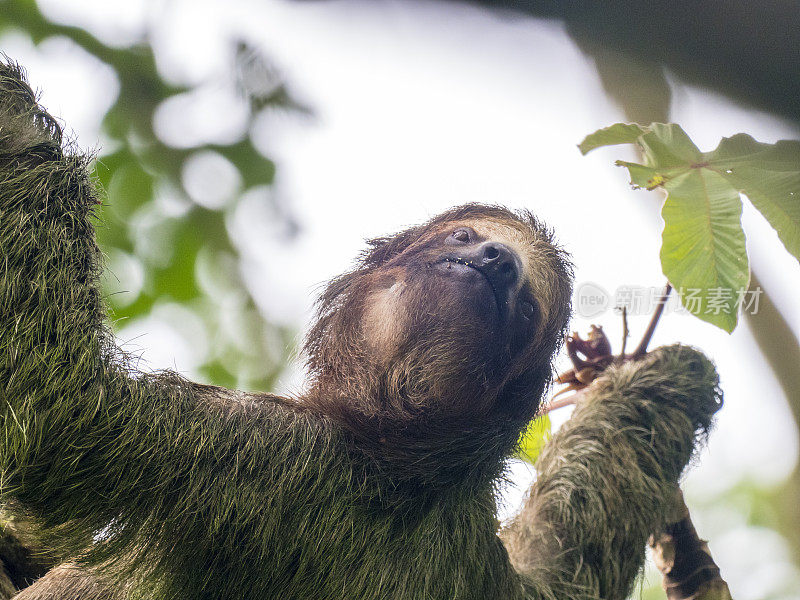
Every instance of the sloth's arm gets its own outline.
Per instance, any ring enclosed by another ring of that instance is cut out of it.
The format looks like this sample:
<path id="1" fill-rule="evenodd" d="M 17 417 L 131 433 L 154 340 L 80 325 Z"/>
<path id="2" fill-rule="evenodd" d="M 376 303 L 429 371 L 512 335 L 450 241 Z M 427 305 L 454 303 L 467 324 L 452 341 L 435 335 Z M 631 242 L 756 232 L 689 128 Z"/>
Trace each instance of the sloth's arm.
<path id="1" fill-rule="evenodd" d="M 628 594 L 643 561 L 647 537 L 658 530 L 671 510 L 676 484 L 695 447 L 699 432 L 705 433 L 720 403 L 715 368 L 701 353 L 682 345 L 657 349 L 641 361 L 610 369 L 586 391 L 570 420 L 554 435 L 537 462 L 538 477 L 519 515 L 501 534 L 515 569 L 521 574 L 530 599 L 587 599 L 623 600 Z"/>
<path id="2" fill-rule="evenodd" d="M 91 219 L 97 200 L 87 172 L 87 158 L 62 143 L 59 124 L 40 108 L 17 67 L 0 63 L 0 476 L 0 499 L 16 498 L 42 518 L 44 529 L 68 556 L 127 557 L 148 553 L 148 568 L 159 568 L 159 556 L 174 567 L 212 549 L 215 531 L 248 532 L 237 552 L 245 557 L 262 543 L 265 501 L 284 472 L 302 460 L 318 425 L 277 397 L 248 395 L 190 382 L 173 373 L 143 374 L 130 370 L 108 330 L 97 282 L 101 264 Z"/>

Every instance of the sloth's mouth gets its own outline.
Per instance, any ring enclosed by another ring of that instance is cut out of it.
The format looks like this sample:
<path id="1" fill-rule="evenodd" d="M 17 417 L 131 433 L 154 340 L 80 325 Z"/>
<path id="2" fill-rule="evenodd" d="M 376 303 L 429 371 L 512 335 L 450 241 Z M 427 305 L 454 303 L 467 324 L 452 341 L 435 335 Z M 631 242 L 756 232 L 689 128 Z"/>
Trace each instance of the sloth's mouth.
<path id="1" fill-rule="evenodd" d="M 507 302 L 502 299 L 496 287 L 486 273 L 477 265 L 473 262 L 468 260 L 455 257 L 445 257 L 438 262 L 443 263 L 448 263 L 464 265 L 480 273 L 492 291 L 492 295 L 499 314 L 502 317 L 504 313 L 503 307 L 507 305 Z"/>

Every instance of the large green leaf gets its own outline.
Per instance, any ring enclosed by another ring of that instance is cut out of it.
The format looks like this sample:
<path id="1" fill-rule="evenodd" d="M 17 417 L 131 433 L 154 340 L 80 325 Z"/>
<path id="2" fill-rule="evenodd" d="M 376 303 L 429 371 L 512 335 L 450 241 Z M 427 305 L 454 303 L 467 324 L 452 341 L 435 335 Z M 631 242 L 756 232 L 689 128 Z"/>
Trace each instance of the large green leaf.
<path id="1" fill-rule="evenodd" d="M 702 160 L 702 154 L 680 126 L 673 124 L 652 123 L 637 141 L 642 149 L 646 165 L 660 169 L 667 169 L 673 167 L 684 168 L 693 166 Z"/>
<path id="2" fill-rule="evenodd" d="M 578 146 L 580 150 L 584 155 L 596 148 L 605 146 L 632 143 L 636 142 L 641 135 L 646 132 L 647 129 L 637 124 L 630 124 L 618 123 L 609 127 L 601 129 L 587 136 Z"/>
<path id="3" fill-rule="evenodd" d="M 622 143 L 635 143 L 642 153 L 642 163 L 616 161 L 627 168 L 634 186 L 651 190 L 660 187 L 668 193 L 662 212 L 665 224 L 661 254 L 662 269 L 672 284 L 680 293 L 684 306 L 695 315 L 728 331 L 736 326 L 738 305 L 749 280 L 749 269 L 741 221 L 741 193 L 745 194 L 776 230 L 788 251 L 800 260 L 800 141 L 781 141 L 775 144 L 760 143 L 744 133 L 723 139 L 716 150 L 703 154 L 678 125 L 654 123 L 648 126 L 617 124 L 589 135 L 578 147 L 584 154 L 598 147 Z"/>
<path id="4" fill-rule="evenodd" d="M 729 332 L 736 326 L 738 301 L 748 284 L 749 272 L 744 233 L 741 226 L 742 205 L 739 196 L 719 174 L 706 169 L 692 169 L 671 179 L 663 184 L 669 195 L 661 211 L 665 224 L 662 236 L 661 260 L 664 273 L 680 295 L 684 305 L 692 314 Z"/>
<path id="5" fill-rule="evenodd" d="M 746 195 L 774 228 L 788 251 L 800 261 L 800 142 L 783 140 L 773 145 L 758 142 L 747 134 L 738 134 L 730 138 L 723 138 L 717 149 L 704 155 L 709 168 L 715 170 L 733 187 Z"/>

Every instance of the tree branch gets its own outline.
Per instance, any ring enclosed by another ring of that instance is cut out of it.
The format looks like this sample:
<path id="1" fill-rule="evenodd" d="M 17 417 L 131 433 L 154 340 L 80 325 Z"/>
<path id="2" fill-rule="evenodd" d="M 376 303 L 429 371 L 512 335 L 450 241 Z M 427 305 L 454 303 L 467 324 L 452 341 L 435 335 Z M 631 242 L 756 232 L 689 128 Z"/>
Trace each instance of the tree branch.
<path id="1" fill-rule="evenodd" d="M 663 586 L 669 600 L 732 600 L 727 584 L 721 577 L 719 568 L 713 559 L 706 542 L 700 539 L 696 531 L 681 492 L 677 489 L 675 499 L 677 520 L 665 526 L 661 532 L 652 536 L 650 540 L 654 562 L 663 576 Z"/>

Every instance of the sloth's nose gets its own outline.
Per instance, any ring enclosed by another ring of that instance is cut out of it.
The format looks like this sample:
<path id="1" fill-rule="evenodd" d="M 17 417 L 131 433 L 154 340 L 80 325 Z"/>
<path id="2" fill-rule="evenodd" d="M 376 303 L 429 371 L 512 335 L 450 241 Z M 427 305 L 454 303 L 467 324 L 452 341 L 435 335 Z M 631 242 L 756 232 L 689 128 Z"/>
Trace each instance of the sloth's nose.
<path id="1" fill-rule="evenodd" d="M 496 289 L 508 288 L 514 285 L 519 277 L 520 267 L 516 254 L 508 247 L 502 243 L 489 241 L 481 244 L 477 249 L 477 255 L 476 266 L 484 272 Z"/>

